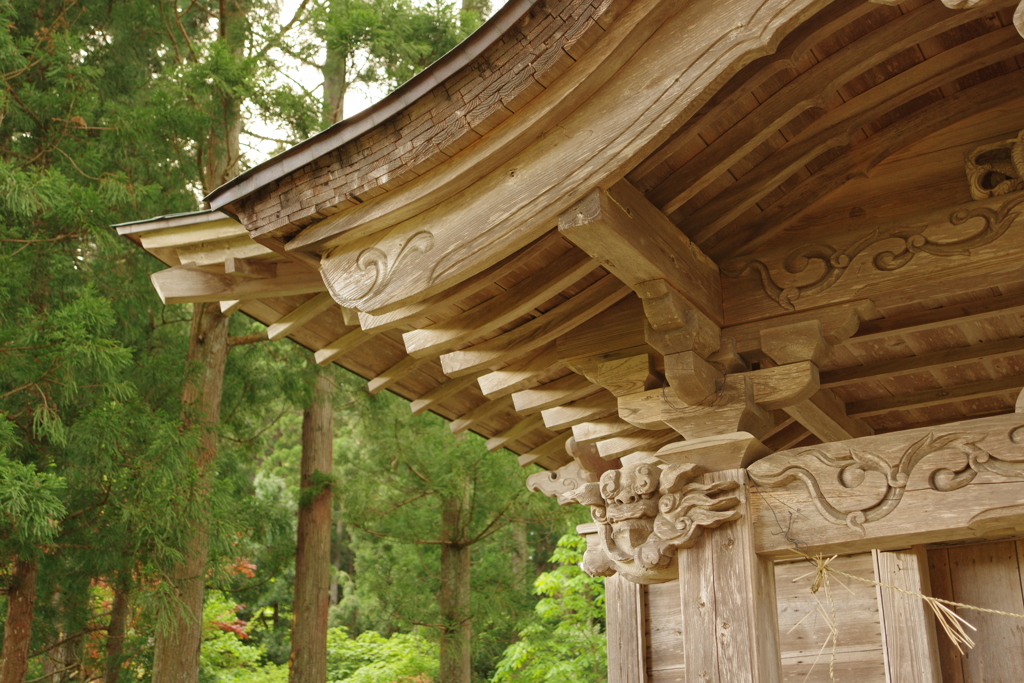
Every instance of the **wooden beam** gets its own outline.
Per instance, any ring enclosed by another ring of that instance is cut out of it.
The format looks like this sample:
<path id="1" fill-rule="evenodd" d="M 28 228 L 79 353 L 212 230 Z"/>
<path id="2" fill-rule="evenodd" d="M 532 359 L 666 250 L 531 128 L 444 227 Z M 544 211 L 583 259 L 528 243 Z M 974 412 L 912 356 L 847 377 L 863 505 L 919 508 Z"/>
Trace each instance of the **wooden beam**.
<path id="1" fill-rule="evenodd" d="M 663 387 L 619 397 L 619 413 L 622 418 L 639 427 L 651 429 L 683 421 L 711 424 L 716 421 L 716 414 L 726 408 L 721 400 L 710 401 L 706 404 L 689 404 L 678 399 L 670 389 Z M 726 380 L 732 383 L 750 381 L 752 402 L 769 410 L 796 405 L 809 399 L 818 391 L 818 370 L 811 362 L 804 362 L 728 375 Z M 737 429 L 726 429 L 723 434 Z"/>
<path id="2" fill-rule="evenodd" d="M 227 300 L 249 300 L 258 298 L 279 297 L 324 292 L 326 287 L 318 274 L 295 264 L 279 264 L 276 278 L 247 278 L 213 272 L 191 265 L 178 266 L 151 274 L 151 281 L 162 302 L 166 304 L 222 301 Z"/>
<path id="3" fill-rule="evenodd" d="M 595 189 L 579 203 L 559 217 L 559 231 L 633 289 L 651 280 L 665 280 L 690 303 L 720 326 L 723 320 L 721 285 L 717 265 L 705 255 L 658 209 L 627 181 L 622 180 L 607 191 Z"/>
<path id="4" fill-rule="evenodd" d="M 538 123 L 535 117 L 552 105 L 545 92 L 521 113 L 538 127 L 513 150 L 497 151 L 512 143 L 505 137 L 514 129 L 523 137 L 519 122 L 500 127 L 460 154 L 457 175 L 481 163 L 457 190 L 421 203 L 398 223 L 343 243 L 333 242 L 321 265 L 325 281 L 339 303 L 375 313 L 427 297 L 473 275 L 550 229 L 553 222 L 585 193 L 620 176 L 631 163 L 655 148 L 722 83 L 753 59 L 768 52 L 803 19 L 826 4 L 819 0 L 722 0 L 696 0 L 680 5 L 674 2 L 638 0 L 594 46 L 602 57 L 583 59 L 553 84 L 550 97 L 560 97 L 561 116 Z M 596 95 L 582 98 L 558 85 L 564 78 L 568 84 L 606 58 L 611 62 L 588 85 L 607 79 Z M 401 261 L 401 268 L 388 268 L 389 277 L 377 279 L 365 267 L 365 253 L 379 255 L 378 263 Z M 416 188 L 437 187 L 438 174 L 432 173 L 408 183 Z M 625 100 L 630 103 L 628 116 L 607 116 L 609 110 Z M 742 29 L 720 33 L 723 15 Z M 478 158 L 484 151 L 500 154 L 488 163 Z M 560 135 L 539 134 L 551 130 L 556 119 Z"/>
<path id="5" fill-rule="evenodd" d="M 770 240 L 823 196 L 843 185 L 852 177 L 865 176 L 886 158 L 935 132 L 986 109 L 997 107 L 1014 98 L 1024 85 L 1024 72 L 1013 71 L 1007 74 L 951 94 L 898 121 L 862 142 L 829 163 L 752 219 L 738 222 L 728 230 L 731 234 L 707 249 L 709 254 L 720 259 L 751 253 Z"/>
<path id="6" fill-rule="evenodd" d="M 895 683 L 943 683 L 934 613 L 923 600 L 908 594 L 933 595 L 930 582 L 927 549 L 920 545 L 906 550 L 874 551 L 875 578 L 881 585 L 878 589 L 880 622 L 882 630 L 888 681 Z M 901 592 L 886 586 L 892 586 L 908 593 Z"/>
<path id="7" fill-rule="evenodd" d="M 240 258 L 233 256 L 228 256 L 224 261 L 224 272 L 228 275 L 235 275 L 242 278 L 259 279 L 271 279 L 277 276 L 277 264 L 263 260 L 256 260 L 248 258 Z"/>
<path id="8" fill-rule="evenodd" d="M 821 373 L 821 386 L 831 387 L 840 386 L 887 377 L 898 377 L 923 371 L 932 370 L 1024 352 L 1024 338 L 1009 338 L 957 348 L 942 350 L 917 356 L 911 356 L 869 365 L 838 369 Z"/>
<path id="9" fill-rule="evenodd" d="M 494 451 L 520 439 L 536 429 L 540 429 L 544 427 L 544 423 L 541 417 L 537 415 L 533 415 L 524 418 L 515 423 L 512 427 L 486 440 L 486 446 L 489 451 Z"/>
<path id="10" fill-rule="evenodd" d="M 888 397 L 851 403 L 847 407 L 848 415 L 867 416 L 882 414 L 895 410 L 908 410 L 972 399 L 1004 395 L 1011 399 L 1024 385 L 1024 374 L 1007 377 L 1003 377 L 925 391 L 908 395 Z"/>
<path id="11" fill-rule="evenodd" d="M 617 405 L 615 397 L 607 391 L 603 391 L 572 403 L 543 410 L 541 415 L 547 428 L 556 431 L 572 427 L 577 424 L 609 416 L 616 413 Z"/>
<path id="12" fill-rule="evenodd" d="M 431 359 L 425 359 L 415 358 L 411 356 L 404 356 L 401 360 L 372 379 L 368 383 L 368 391 L 372 394 L 376 394 L 393 385 L 421 367 L 431 362 Z"/>
<path id="13" fill-rule="evenodd" d="M 323 292 L 312 297 L 282 317 L 276 322 L 268 326 L 267 331 L 269 339 L 276 340 L 286 337 L 300 329 L 309 321 L 335 304 L 328 293 Z"/>
<path id="14" fill-rule="evenodd" d="M 557 435 L 525 454 L 518 456 L 518 464 L 523 467 L 533 464 L 539 465 L 548 469 L 555 469 L 570 462 L 571 458 L 566 451 L 566 443 L 571 437 L 571 432 L 567 431 Z"/>
<path id="15" fill-rule="evenodd" d="M 512 398 L 517 412 L 524 415 L 529 415 L 554 406 L 569 403 L 600 391 L 601 387 L 590 382 L 587 378 L 574 374 L 570 374 L 565 377 L 528 389 L 513 393 Z"/>
<path id="16" fill-rule="evenodd" d="M 490 287 L 513 272 L 539 259 L 543 259 L 545 254 L 565 242 L 557 233 L 551 232 L 525 248 L 518 251 L 482 272 L 435 295 L 379 315 L 363 312 L 359 313 L 361 327 L 366 330 L 375 329 L 385 330 L 403 326 L 445 310 L 449 307 L 469 298 Z"/>
<path id="17" fill-rule="evenodd" d="M 314 353 L 315 362 L 319 365 L 325 365 L 332 362 L 354 348 L 370 340 L 375 335 L 356 328 L 345 333 L 337 339 Z"/>
<path id="18" fill-rule="evenodd" d="M 411 411 L 415 414 L 420 414 L 430 409 L 457 393 L 472 386 L 477 378 L 474 374 L 448 380 L 444 382 L 420 397 L 412 401 L 410 405 Z"/>
<path id="19" fill-rule="evenodd" d="M 139 234 L 140 245 L 147 251 L 158 249 L 191 247 L 207 243 L 248 236 L 248 232 L 245 227 L 234 219 L 222 215 L 209 221 L 178 228 L 168 228 Z"/>
<path id="20" fill-rule="evenodd" d="M 670 429 L 656 431 L 642 430 L 634 434 L 615 436 L 596 443 L 599 455 L 606 460 L 628 455 L 640 451 L 655 451 L 665 445 L 682 437 L 675 431 Z"/>
<path id="21" fill-rule="evenodd" d="M 867 424 L 851 415 L 849 408 L 828 389 L 821 389 L 808 399 L 783 408 L 792 417 L 823 442 L 839 441 L 873 434 L 873 429 Z"/>
<path id="22" fill-rule="evenodd" d="M 686 219 L 696 242 L 702 244 L 749 209 L 798 170 L 831 149 L 847 146 L 861 128 L 878 117 L 934 89 L 987 66 L 1024 52 L 1024 46 L 1013 27 L 1005 27 L 961 43 L 895 75 L 877 87 L 869 89 L 827 112 L 730 187 L 729 191 L 717 196 Z"/>
<path id="23" fill-rule="evenodd" d="M 586 444 L 620 436 L 633 435 L 642 430 L 615 416 L 610 416 L 599 419 L 580 423 L 572 426 L 573 437 L 578 444 Z"/>
<path id="24" fill-rule="evenodd" d="M 555 344 L 551 343 L 511 363 L 505 367 L 482 375 L 479 379 L 480 388 L 483 394 L 492 399 L 508 395 L 516 391 L 538 385 L 541 377 L 554 371 L 560 364 Z"/>
<path id="25" fill-rule="evenodd" d="M 882 25 L 820 61 L 781 88 L 749 114 L 716 138 L 648 194 L 649 200 L 667 214 L 672 213 L 703 190 L 780 129 L 809 109 L 826 107 L 826 99 L 847 82 L 893 56 L 927 39 L 980 16 L 991 10 L 975 10 L 968 16 L 952 13 L 937 3 L 915 9 Z"/>
<path id="26" fill-rule="evenodd" d="M 980 321 L 1003 316 L 1024 314 L 1024 293 L 997 296 L 920 311 L 890 318 L 877 319 L 862 323 L 859 329 L 850 339 L 851 343 L 874 340 L 900 334 L 907 334 L 945 327 L 956 324 Z"/>
<path id="27" fill-rule="evenodd" d="M 552 341 L 565 332 L 603 311 L 626 295 L 630 291 L 611 275 L 608 275 L 567 301 L 522 325 L 489 340 L 465 349 L 442 355 L 441 360 L 444 372 L 450 376 L 456 377 L 506 363 Z"/>
<path id="28" fill-rule="evenodd" d="M 574 249 L 550 263 L 502 293 L 449 319 L 430 326 L 404 333 L 402 337 L 409 355 L 423 357 L 451 350 L 460 344 L 485 335 L 522 317 L 561 292 L 597 267 L 586 254 Z"/>
<path id="29" fill-rule="evenodd" d="M 227 301 L 220 301 L 220 309 L 222 314 L 229 315 L 239 310 L 246 302 L 238 300 L 231 300 Z"/>
<path id="30" fill-rule="evenodd" d="M 1024 441 L 1024 420 L 1020 414 L 1009 414 L 776 452 L 747 468 L 755 487 L 753 498 L 758 552 L 780 556 L 792 552 L 795 543 L 807 554 L 855 553 L 871 549 L 894 550 L 912 545 L 1020 534 L 1024 527 L 1024 463 L 1020 452 Z"/>
<path id="31" fill-rule="evenodd" d="M 763 320 L 722 328 L 721 335 L 723 339 L 732 338 L 735 344 L 736 352 L 752 361 L 760 361 L 763 357 L 761 333 L 767 326 L 780 327 L 813 320 L 819 322 L 825 341 L 834 346 L 844 343 L 854 335 L 872 319 L 878 317 L 878 313 L 873 303 L 869 300 L 859 300 L 811 310 L 773 316 L 770 321 Z"/>
<path id="32" fill-rule="evenodd" d="M 514 410 L 513 403 L 510 396 L 505 396 L 500 398 L 489 400 L 460 417 L 452 421 L 449 425 L 452 434 L 459 434 L 474 427 L 480 423 L 503 412 L 510 412 Z"/>

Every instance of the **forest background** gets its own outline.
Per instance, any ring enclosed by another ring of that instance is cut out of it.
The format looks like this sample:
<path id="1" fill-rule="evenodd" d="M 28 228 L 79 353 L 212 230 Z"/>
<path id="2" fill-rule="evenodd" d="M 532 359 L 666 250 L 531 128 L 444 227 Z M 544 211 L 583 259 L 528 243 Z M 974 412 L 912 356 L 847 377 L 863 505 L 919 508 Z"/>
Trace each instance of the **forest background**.
<path id="1" fill-rule="evenodd" d="M 369 396 L 363 380 L 337 368 L 317 369 L 309 352 L 288 341 L 268 342 L 262 326 L 241 315 L 224 316 L 206 307 L 162 306 L 147 278 L 162 265 L 109 229 L 113 224 L 202 208 L 201 196 L 246 169 L 344 117 L 345 95 L 359 88 L 391 90 L 449 50 L 482 23 L 490 7 L 473 0 L 455 6 L 436 0 L 302 0 L 283 7 L 274 0 L 0 0 L 0 434 L 0 613 L 4 614 L 0 683 L 88 681 L 339 682 L 604 681 L 603 584 L 580 573 L 581 540 L 568 533 L 577 521 L 549 500 L 526 493 L 524 472 L 506 452 L 489 453 L 475 434 L 453 437 L 440 417 L 411 415 L 405 402 L 391 395 Z M 315 506 L 330 509 L 330 607 L 325 651 L 310 669 L 297 654 L 296 545 Z M 334 458 L 330 471 L 302 473 L 304 425 L 317 406 L 328 421 Z M 453 609 L 443 556 L 455 552 L 466 561 L 468 589 Z M 175 644 L 194 631 L 198 660 L 174 660 Z M 445 661 L 469 656 L 464 673 Z M 202 346 L 213 337 L 223 340 L 218 352 Z"/>

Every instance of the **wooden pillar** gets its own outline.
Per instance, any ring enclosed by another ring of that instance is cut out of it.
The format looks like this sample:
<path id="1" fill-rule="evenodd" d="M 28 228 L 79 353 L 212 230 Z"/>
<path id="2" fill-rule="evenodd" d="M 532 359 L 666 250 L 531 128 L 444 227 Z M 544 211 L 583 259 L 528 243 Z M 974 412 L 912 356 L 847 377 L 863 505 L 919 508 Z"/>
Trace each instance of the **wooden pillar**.
<path id="1" fill-rule="evenodd" d="M 777 683 L 780 679 L 779 639 L 773 562 L 755 554 L 750 502 L 745 470 L 735 469 L 705 474 L 703 480 L 705 484 L 720 481 L 737 481 L 741 486 L 743 516 L 738 520 L 704 532 L 694 547 L 678 551 L 683 641 L 686 683 L 732 683 L 740 681 L 755 683 Z"/>
<path id="2" fill-rule="evenodd" d="M 878 594 L 888 683 L 942 683 L 935 619 L 931 610 L 922 600 L 888 588 L 878 587 Z M 876 579 L 879 583 L 891 585 L 915 593 L 931 595 L 927 553 L 921 545 L 907 550 L 887 551 L 873 551 Z"/>
<path id="3" fill-rule="evenodd" d="M 606 599 L 606 616 L 608 671 L 608 683 L 646 683 L 645 642 L 645 630 L 644 587 L 628 580 L 617 574 L 605 579 Z"/>

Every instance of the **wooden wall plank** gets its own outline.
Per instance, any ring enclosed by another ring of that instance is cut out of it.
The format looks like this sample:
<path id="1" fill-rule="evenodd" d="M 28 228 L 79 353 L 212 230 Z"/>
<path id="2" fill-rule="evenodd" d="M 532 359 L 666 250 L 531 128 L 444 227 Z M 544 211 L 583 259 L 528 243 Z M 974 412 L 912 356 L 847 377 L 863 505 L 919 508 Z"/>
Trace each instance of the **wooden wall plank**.
<path id="1" fill-rule="evenodd" d="M 810 590 L 815 578 L 813 565 L 806 561 L 779 562 L 775 567 L 782 670 L 782 680 L 786 683 L 830 683 L 829 666 L 831 655 L 831 643 L 822 650 L 830 631 L 824 616 L 819 610 L 819 604 L 829 609 L 825 595 L 820 591 L 816 594 Z M 871 585 L 843 578 L 844 587 L 833 581 L 832 588 L 837 607 L 836 670 L 840 681 L 855 683 L 886 683 L 878 604 L 875 588 Z M 830 563 L 835 569 L 869 580 L 874 580 L 874 564 L 871 553 L 837 557 Z"/>
<path id="2" fill-rule="evenodd" d="M 933 613 L 924 601 L 889 588 L 878 587 L 889 683 L 942 683 L 940 661 Z M 877 582 L 924 595 L 932 595 L 928 569 L 927 552 L 921 545 L 907 550 L 873 552 Z"/>
<path id="3" fill-rule="evenodd" d="M 1024 614 L 1024 601 L 1022 597 L 1016 544 L 1011 541 L 950 547 L 948 552 L 954 592 L 953 600 L 967 604 L 1020 614 Z M 1024 671 L 1024 621 L 958 608 L 957 612 L 979 630 L 971 633 L 977 645 L 963 654 L 964 683 L 1019 683 Z"/>
<path id="4" fill-rule="evenodd" d="M 618 574 L 605 579 L 606 599 L 606 621 L 608 664 L 608 683 L 647 683 L 644 636 L 646 619 L 644 611 L 645 603 L 643 593 L 644 587 L 625 579 Z"/>

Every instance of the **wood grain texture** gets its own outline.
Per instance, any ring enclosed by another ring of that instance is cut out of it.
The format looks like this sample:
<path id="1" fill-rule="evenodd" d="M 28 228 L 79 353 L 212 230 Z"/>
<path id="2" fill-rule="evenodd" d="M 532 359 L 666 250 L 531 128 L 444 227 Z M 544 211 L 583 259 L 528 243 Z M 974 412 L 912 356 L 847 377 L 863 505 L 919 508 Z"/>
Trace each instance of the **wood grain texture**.
<path id="1" fill-rule="evenodd" d="M 1024 484 L 1016 473 L 1024 464 L 1022 416 L 1010 414 L 782 451 L 756 462 L 747 469 L 755 484 L 754 509 L 758 553 L 784 554 L 795 542 L 808 552 L 856 552 L 866 549 L 895 549 L 913 544 L 986 537 L 1024 528 Z M 969 460 L 967 453 L 977 453 Z"/>
<path id="2" fill-rule="evenodd" d="M 644 641 L 646 616 L 644 594 L 645 587 L 616 575 L 605 578 L 608 668 L 608 683 L 647 683 L 647 667 L 645 661 L 646 645 Z"/>
<path id="3" fill-rule="evenodd" d="M 560 134 L 545 136 L 479 179 L 463 192 L 388 229 L 333 249 L 321 258 L 321 269 L 330 291 L 339 303 L 368 312 L 383 311 L 431 295 L 473 275 L 536 238 L 557 221 L 557 217 L 596 186 L 623 173 L 686 112 L 695 110 L 712 95 L 712 87 L 759 55 L 769 52 L 789 29 L 825 4 L 822 0 L 697 0 L 681 5 L 672 2 L 674 12 L 664 17 L 646 7 L 645 21 L 660 21 L 660 28 L 604 86 L 560 122 Z M 615 106 L 626 98 L 632 103 L 628 108 Z"/>
<path id="4" fill-rule="evenodd" d="M 547 344 L 574 327 L 600 313 L 624 297 L 630 291 L 612 276 L 607 275 L 595 284 L 551 310 L 497 337 L 467 348 L 442 355 L 441 360 L 445 375 L 459 376 L 507 363 Z"/>
<path id="5" fill-rule="evenodd" d="M 267 297 L 278 297 L 323 292 L 326 288 L 318 274 L 296 264 L 280 264 L 275 277 L 267 278 L 253 278 L 214 272 L 192 265 L 185 265 L 166 269 L 152 274 L 150 280 L 164 304 L 183 303 L 212 302 L 227 300 L 248 300 Z"/>
<path id="6" fill-rule="evenodd" d="M 664 280 L 691 304 L 720 325 L 722 321 L 721 285 L 717 265 L 704 254 L 635 188 L 626 181 L 621 181 L 607 191 L 596 189 L 559 217 L 559 231 L 634 290 L 643 283 L 654 280 Z"/>
<path id="7" fill-rule="evenodd" d="M 941 670 L 934 613 L 923 601 L 881 585 L 878 590 L 889 683 L 942 683 Z M 923 595 L 932 595 L 926 549 L 920 545 L 907 550 L 875 551 L 873 555 L 876 573 L 876 580 L 880 583 Z"/>
<path id="8" fill-rule="evenodd" d="M 786 683 L 830 683 L 829 664 L 831 653 L 830 631 L 827 620 L 829 610 L 827 600 L 821 591 L 812 594 L 811 588 L 815 579 L 814 566 L 805 560 L 776 563 L 775 569 L 782 668 L 782 680 Z M 830 586 L 837 607 L 836 620 L 836 670 L 838 680 L 854 683 L 887 683 L 876 590 L 872 585 L 841 578 L 845 588 L 834 581 Z M 874 564 L 871 552 L 837 557 L 829 563 L 837 570 L 871 581 L 875 578 Z"/>
<path id="9" fill-rule="evenodd" d="M 685 680 L 704 683 L 742 681 L 757 683 L 777 683 L 780 679 L 780 654 L 774 566 L 771 560 L 760 557 L 755 553 L 753 521 L 750 516 L 749 497 L 744 496 L 745 514 L 738 520 L 702 534 L 695 547 L 679 552 L 679 584 L 682 608 Z M 745 470 L 729 470 L 704 475 L 704 483 L 719 481 L 738 481 L 745 489 L 746 475 Z"/>

